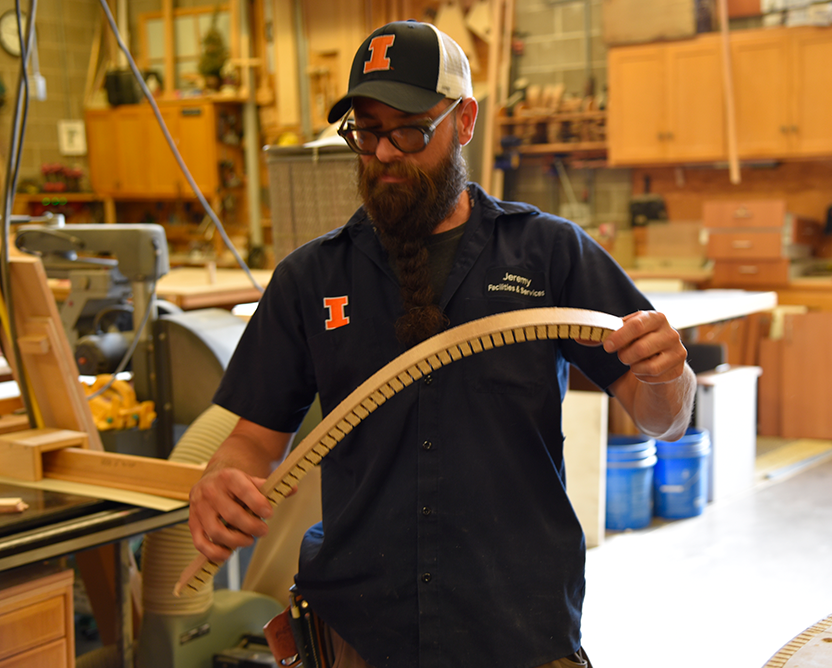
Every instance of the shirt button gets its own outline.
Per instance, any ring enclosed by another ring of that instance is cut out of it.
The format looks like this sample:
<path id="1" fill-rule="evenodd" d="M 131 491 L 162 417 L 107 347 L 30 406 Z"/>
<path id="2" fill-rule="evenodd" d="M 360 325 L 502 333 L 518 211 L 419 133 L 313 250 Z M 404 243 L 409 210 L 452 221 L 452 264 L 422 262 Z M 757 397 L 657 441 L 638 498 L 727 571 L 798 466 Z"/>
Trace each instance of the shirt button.
<path id="1" fill-rule="evenodd" d="M 426 572 L 422 574 L 421 579 L 422 581 L 426 583 L 430 582 L 431 578 L 431 574 Z"/>
<path id="2" fill-rule="evenodd" d="M 426 385 L 430 385 L 431 384 L 433 379 L 431 374 L 429 374 L 424 377 L 424 382 Z"/>
<path id="3" fill-rule="evenodd" d="M 425 440 L 422 445 L 423 450 L 431 450 L 433 446 L 432 442 L 429 440 Z"/>
<path id="4" fill-rule="evenodd" d="M 432 513 L 432 509 L 428 506 L 424 506 L 422 509 L 422 513 L 424 516 L 428 516 Z"/>

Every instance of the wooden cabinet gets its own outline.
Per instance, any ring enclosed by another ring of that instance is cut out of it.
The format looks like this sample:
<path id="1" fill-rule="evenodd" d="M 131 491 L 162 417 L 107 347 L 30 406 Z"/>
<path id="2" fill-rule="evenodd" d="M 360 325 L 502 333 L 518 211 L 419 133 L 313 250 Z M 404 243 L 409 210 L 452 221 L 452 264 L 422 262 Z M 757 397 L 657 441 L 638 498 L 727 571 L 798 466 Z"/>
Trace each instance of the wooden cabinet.
<path id="1" fill-rule="evenodd" d="M 732 287 L 755 288 L 767 286 L 784 286 L 789 282 L 794 260 L 810 257 L 821 238 L 820 222 L 797 217 L 787 213 L 785 200 L 753 200 L 749 201 L 710 201 L 703 204 L 703 224 L 708 233 L 707 257 L 714 261 L 712 287 Z"/>
<path id="2" fill-rule="evenodd" d="M 613 48 L 609 52 L 609 162 L 614 165 L 629 165 L 727 160 L 722 66 L 719 38 L 715 35 L 704 35 L 685 41 Z M 770 159 L 832 156 L 832 66 L 832 28 L 804 27 L 733 31 L 730 37 L 736 120 L 738 156 L 743 159 Z"/>
<path id="3" fill-rule="evenodd" d="M 149 104 L 136 104 L 86 112 L 86 120 L 91 182 L 96 194 L 118 198 L 180 197 L 193 198 L 192 190 L 177 163 Z M 228 125 L 228 117 L 240 118 L 239 105 L 195 99 L 159 102 L 160 111 L 170 134 L 201 193 L 208 197 L 215 196 L 223 185 L 220 175 L 222 161 L 233 164 L 238 175 L 242 173 L 242 150 L 238 143 L 228 143 L 220 138 L 220 127 Z M 225 136 L 240 137 L 232 132 Z"/>
<path id="4" fill-rule="evenodd" d="M 791 57 L 790 61 L 792 85 L 789 93 L 792 107 L 792 153 L 799 156 L 816 156 L 832 154 L 832 124 L 829 119 L 832 111 L 832 29 L 801 29 L 792 33 L 790 40 Z"/>
<path id="5" fill-rule="evenodd" d="M 73 573 L 69 570 L 58 571 L 38 566 L 0 574 L 0 668 L 73 668 L 75 663 L 73 604 Z"/>
<path id="6" fill-rule="evenodd" d="M 778 158 L 824 156 L 832 154 L 832 125 L 828 122 L 832 100 L 832 30 L 812 28 L 785 28 L 765 31 L 739 31 L 732 33 L 731 42 L 732 65 L 734 74 L 738 153 L 741 158 Z"/>
<path id="7" fill-rule="evenodd" d="M 787 95 L 781 92 L 787 89 L 789 77 L 789 69 L 787 64 L 788 46 L 781 31 L 748 31 L 733 33 L 731 43 L 731 54 L 735 88 L 734 95 L 735 100 L 738 156 L 745 158 L 754 157 L 763 158 L 784 155 L 789 151 L 790 101 Z"/>
<path id="8" fill-rule="evenodd" d="M 724 111 L 719 44 L 715 35 L 704 35 L 691 40 L 659 45 L 628 46 L 611 49 L 609 55 L 609 163 L 615 165 L 708 161 L 720 159 L 725 155 Z"/>

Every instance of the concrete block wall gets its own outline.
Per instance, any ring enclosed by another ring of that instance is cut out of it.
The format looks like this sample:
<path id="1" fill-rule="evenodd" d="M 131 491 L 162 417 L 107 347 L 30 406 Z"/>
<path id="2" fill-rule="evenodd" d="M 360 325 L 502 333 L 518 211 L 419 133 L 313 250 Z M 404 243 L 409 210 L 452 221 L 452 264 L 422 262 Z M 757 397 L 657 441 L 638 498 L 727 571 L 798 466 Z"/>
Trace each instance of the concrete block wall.
<path id="1" fill-rule="evenodd" d="M 516 0 L 515 28 L 524 45 L 523 54 L 515 57 L 511 79 L 526 78 L 530 84 L 543 86 L 562 83 L 567 94 L 583 96 L 589 75 L 595 79 L 595 93 L 604 93 L 607 83 L 607 50 L 602 38 L 602 0 L 576 0 L 571 2 L 560 0 Z M 629 203 L 632 192 L 631 172 L 627 169 L 566 169 L 577 199 L 581 202 L 585 195 L 590 206 L 592 225 L 609 222 L 625 227 L 629 221 Z M 546 211 L 558 214 L 561 204 L 569 201 L 552 163 L 538 158 L 522 161 L 519 169 L 506 176 L 505 198 L 529 202 Z M 587 34 L 587 12 L 589 12 L 589 30 Z"/>
<path id="2" fill-rule="evenodd" d="M 91 50 L 92 35 L 101 12 L 98 2 L 90 0 L 40 0 L 37 7 L 36 24 L 38 52 L 41 73 L 46 79 L 47 97 L 45 101 L 36 100 L 30 87 L 30 105 L 21 161 L 20 178 L 40 178 L 42 163 L 51 162 L 81 166 L 86 171 L 86 158 L 60 156 L 58 149 L 58 120 L 82 120 L 84 91 Z M 5 104 L 0 113 L 0 155 L 3 165 L 0 173 L 4 176 L 8 157 L 13 113 L 20 69 L 20 59 L 0 50 L 0 76 L 6 88 Z"/>

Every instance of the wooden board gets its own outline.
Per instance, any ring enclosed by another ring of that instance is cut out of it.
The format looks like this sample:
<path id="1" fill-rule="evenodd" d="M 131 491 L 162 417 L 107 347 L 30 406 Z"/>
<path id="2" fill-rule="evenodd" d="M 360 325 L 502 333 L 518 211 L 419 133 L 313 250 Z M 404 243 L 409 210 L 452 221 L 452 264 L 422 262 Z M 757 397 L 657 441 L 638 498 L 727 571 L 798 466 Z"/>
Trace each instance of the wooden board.
<path id="1" fill-rule="evenodd" d="M 690 37 L 696 34 L 696 8 L 694 0 L 603 0 L 602 13 L 603 39 L 607 45 L 626 44 Z"/>
<path id="2" fill-rule="evenodd" d="M 81 384 L 76 363 L 48 285 L 46 275 L 39 258 L 31 256 L 14 256 L 10 258 L 11 282 L 21 356 L 31 390 L 43 418 L 43 426 L 85 432 L 89 438 L 89 447 L 103 452 L 103 447 Z"/>
<path id="3" fill-rule="evenodd" d="M 187 500 L 191 488 L 200 477 L 204 469 L 204 465 L 189 464 L 147 457 L 86 450 L 73 447 L 42 453 L 43 477 L 96 485 L 155 495 L 178 500 Z"/>
<path id="4" fill-rule="evenodd" d="M 832 395 L 832 349 L 829 344 L 829 333 L 832 328 L 832 313 L 822 312 L 786 316 L 783 344 L 782 375 L 782 436 L 789 438 L 807 438 L 832 439 L 832 412 L 829 408 L 829 399 Z"/>
<path id="5" fill-rule="evenodd" d="M 508 312 L 472 321 L 443 332 L 419 344 L 388 363 L 350 394 L 324 418 L 269 477 L 260 489 L 275 507 L 291 494 L 299 481 L 360 423 L 395 394 L 424 376 L 462 358 L 498 347 L 529 341 L 557 339 L 571 339 L 600 342 L 624 323 L 619 317 L 588 310 L 567 308 L 538 308 Z M 174 595 L 196 595 L 222 566 L 200 555 L 183 573 L 174 589 Z"/>

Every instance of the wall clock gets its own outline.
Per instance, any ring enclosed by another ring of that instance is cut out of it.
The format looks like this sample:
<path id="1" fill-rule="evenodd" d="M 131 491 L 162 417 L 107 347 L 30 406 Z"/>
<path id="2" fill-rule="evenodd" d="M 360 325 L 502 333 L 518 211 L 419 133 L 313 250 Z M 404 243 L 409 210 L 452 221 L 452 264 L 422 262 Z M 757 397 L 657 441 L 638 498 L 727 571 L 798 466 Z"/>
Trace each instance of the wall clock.
<path id="1" fill-rule="evenodd" d="M 18 58 L 21 54 L 21 43 L 18 30 L 16 10 L 10 9 L 0 15 L 0 45 L 7 53 Z M 24 36 L 27 29 L 28 20 L 25 13 L 21 12 Z"/>

